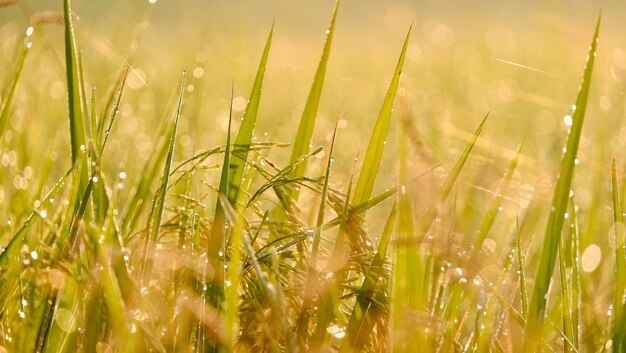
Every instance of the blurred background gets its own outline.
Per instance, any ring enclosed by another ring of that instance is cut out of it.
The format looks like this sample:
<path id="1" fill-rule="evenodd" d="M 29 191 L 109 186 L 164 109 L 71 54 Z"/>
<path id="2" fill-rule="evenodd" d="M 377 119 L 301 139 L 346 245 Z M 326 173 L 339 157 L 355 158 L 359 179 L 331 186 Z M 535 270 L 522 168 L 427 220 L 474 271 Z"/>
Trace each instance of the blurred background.
<path id="1" fill-rule="evenodd" d="M 548 199 L 551 193 L 591 38 L 598 15 L 603 13 L 599 47 L 582 146 L 579 156 L 583 170 L 576 180 L 581 185 L 608 184 L 610 157 L 622 157 L 626 142 L 623 95 L 626 72 L 625 3 L 618 1 L 450 1 L 378 1 L 342 0 L 313 142 L 313 146 L 325 145 L 336 119 L 341 118 L 333 183 L 344 190 L 356 155 L 363 155 L 399 55 L 404 36 L 413 22 L 413 31 L 396 102 L 408 119 L 414 139 L 414 167 L 416 174 L 437 166 L 445 176 L 482 118 L 490 111 L 488 122 L 461 188 L 472 191 L 469 197 L 488 200 L 518 144 L 525 141 L 522 164 L 513 181 L 517 193 Z M 172 118 L 174 97 L 183 67 L 188 69 L 190 78 L 179 133 L 178 161 L 225 142 L 231 82 L 235 91 L 235 127 L 243 113 L 266 38 L 274 22 L 275 30 L 255 134 L 256 141 L 292 142 L 319 59 L 334 1 L 194 1 L 190 0 L 102 1 L 73 0 L 76 30 L 82 52 L 86 86 L 95 85 L 97 102 L 103 103 L 119 74 L 129 64 L 132 68 L 106 158 L 117 161 L 106 166 L 113 175 L 124 169 L 131 177 L 139 173 L 152 152 L 162 124 Z M 34 21 L 33 49 L 26 62 L 24 77 L 19 86 L 8 141 L 24 150 L 4 151 L 0 161 L 7 170 L 5 185 L 13 181 L 16 191 L 5 186 L 0 191 L 0 201 L 20 200 L 10 193 L 28 190 L 28 183 L 36 182 L 43 154 L 55 159 L 56 177 L 69 166 L 69 145 L 63 53 L 63 29 L 58 22 L 62 1 L 22 0 L 15 5 L 0 7 L 0 67 L 12 68 L 26 30 Z M 377 186 L 379 191 L 396 184 L 396 137 L 389 140 Z M 285 165 L 291 149 L 273 149 L 267 157 Z M 580 187 L 579 204 L 588 207 L 593 199 L 588 187 Z M 1 87 L 6 87 L 13 69 L 0 70 Z M 397 136 L 400 118 L 397 113 L 389 136 Z M 528 205 L 514 202 L 511 215 Z M 129 62 L 129 52 L 137 55 Z"/>

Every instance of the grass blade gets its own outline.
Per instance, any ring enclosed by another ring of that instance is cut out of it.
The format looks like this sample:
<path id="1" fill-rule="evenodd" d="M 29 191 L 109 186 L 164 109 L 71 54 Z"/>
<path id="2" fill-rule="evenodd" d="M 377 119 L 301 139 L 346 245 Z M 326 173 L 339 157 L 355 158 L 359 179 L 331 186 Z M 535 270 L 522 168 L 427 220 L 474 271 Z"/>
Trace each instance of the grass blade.
<path id="1" fill-rule="evenodd" d="M 353 204 L 359 204 L 369 199 L 372 193 L 383 152 L 391 119 L 396 94 L 404 62 L 412 27 L 411 25 L 405 39 L 397 64 L 396 68 L 378 117 L 374 130 L 370 139 L 368 147 L 357 183 L 352 201 Z"/>
<path id="2" fill-rule="evenodd" d="M 626 293 L 626 272 L 624 218 L 620 201 L 620 193 L 617 178 L 615 159 L 612 159 L 612 192 L 613 214 L 614 229 L 615 259 L 615 283 L 613 301 L 613 311 L 614 315 L 612 331 L 613 352 L 623 352 L 623 348 L 626 347 L 624 340 L 624 336 L 626 331 L 626 314 L 624 300 Z"/>
<path id="3" fill-rule="evenodd" d="M 517 149 L 516 154 L 510 163 L 505 173 L 505 175 L 500 185 L 496 191 L 496 195 L 493 199 L 489 210 L 484 218 L 473 246 L 472 252 L 469 258 L 471 263 L 475 262 L 484 242 L 492 227 L 498 214 L 500 213 L 503 197 L 510 183 L 519 161 L 523 144 L 520 144 Z"/>
<path id="4" fill-rule="evenodd" d="M 235 148 L 233 152 L 233 159 L 230 164 L 230 170 L 229 181 L 230 187 L 228 197 L 231 203 L 236 202 L 245 167 L 255 125 L 261 96 L 263 82 L 273 35 L 274 26 L 273 24 L 267 39 L 247 106 L 234 144 Z"/>
<path id="5" fill-rule="evenodd" d="M 310 314 L 309 312 L 313 302 L 313 298 L 319 294 L 319 290 L 316 286 L 320 272 L 317 263 L 321 234 L 323 226 L 329 186 L 330 172 L 332 162 L 336 135 L 338 126 L 336 123 L 330 144 L 330 149 L 326 163 L 326 167 L 323 186 L 319 204 L 316 225 L 314 230 L 312 247 L 308 267 L 308 273 L 304 289 L 304 300 L 297 326 L 301 347 L 305 347 L 308 340 L 309 332 L 309 320 Z M 314 344 L 321 344 L 319 341 Z"/>
<path id="6" fill-rule="evenodd" d="M 31 39 L 33 27 L 29 27 L 26 33 L 26 38 L 24 46 L 17 60 L 17 64 L 15 69 L 13 72 L 13 77 L 5 95 L 4 96 L 0 105 L 0 136 L 3 136 L 5 128 L 9 119 L 12 105 L 18 82 L 22 73 L 25 61 L 32 45 Z"/>
<path id="7" fill-rule="evenodd" d="M 146 164 L 142 172 L 131 201 L 128 204 L 123 220 L 122 234 L 127 234 L 133 230 L 140 218 L 139 215 L 148 203 L 147 201 L 149 197 L 151 183 L 156 179 L 159 167 L 167 155 L 169 146 L 168 142 L 172 132 L 172 127 L 168 123 L 164 127 L 165 133 L 159 146 L 155 148 L 150 159 Z"/>
<path id="8" fill-rule="evenodd" d="M 182 109 L 184 93 L 186 86 L 186 69 L 182 74 L 178 102 L 178 106 L 175 115 L 170 135 L 168 141 L 168 151 L 159 188 L 154 198 L 147 237 L 142 262 L 141 271 L 145 274 L 150 272 L 151 268 L 148 258 L 156 245 L 158 241 L 161 226 L 161 222 L 165 207 L 165 200 L 170 176 L 170 172 L 173 158 L 177 132 L 177 128 Z"/>
<path id="9" fill-rule="evenodd" d="M 83 89 L 82 74 L 80 69 L 79 54 L 73 26 L 70 0 L 64 0 L 65 40 L 66 70 L 68 90 L 70 127 L 71 139 L 71 153 L 73 163 L 77 160 L 86 147 L 85 124 L 84 120 L 85 116 L 83 109 L 85 105 L 83 94 Z"/>
<path id="10" fill-rule="evenodd" d="M 398 198 L 399 202 L 397 237 L 394 246 L 394 259 L 392 289 L 391 317 L 392 333 L 391 342 L 393 349 L 400 352 L 408 352 L 416 350 L 418 346 L 425 343 L 423 328 L 416 325 L 413 330 L 409 330 L 407 324 L 410 317 L 423 310 L 425 306 L 426 291 L 425 274 L 423 255 L 416 238 L 412 198 L 411 187 L 409 183 L 409 163 L 406 126 L 403 127 L 399 142 L 399 175 L 401 187 Z"/>
<path id="11" fill-rule="evenodd" d="M 335 25 L 340 3 L 340 0 L 337 0 L 333 13 L 331 22 L 328 29 L 323 51 L 303 112 L 299 125 L 290 160 L 293 163 L 309 152 L 310 145 L 322 91 L 328 60 L 334 35 Z M 292 177 L 299 177 L 303 176 L 306 169 L 306 161 L 297 166 L 292 173 Z M 298 199 L 298 191 L 295 189 L 292 193 L 294 199 Z"/>
<path id="12" fill-rule="evenodd" d="M 520 294 L 521 302 L 521 315 L 524 320 L 528 319 L 527 318 L 528 306 L 528 299 L 526 282 L 525 273 L 524 256 L 522 251 L 521 242 L 521 237 L 520 230 L 519 221 L 520 220 L 516 219 L 516 250 L 517 260 L 519 272 Z"/>
<path id="13" fill-rule="evenodd" d="M 430 228 L 434 220 L 437 216 L 439 207 L 448 197 L 474 146 L 483 129 L 485 123 L 489 115 L 488 113 L 483 119 L 475 133 L 452 169 L 442 184 L 434 201 L 425 212 L 418 223 L 417 230 L 419 236 L 423 236 Z"/>
<path id="14" fill-rule="evenodd" d="M 549 286 L 552 278 L 557 251 L 564 222 L 564 216 L 568 207 L 570 191 L 576 162 L 576 158 L 581 136 L 591 81 L 596 52 L 601 16 L 597 22 L 595 31 L 590 48 L 582 82 L 576 102 L 576 109 L 573 115 L 571 128 L 567 141 L 566 150 L 561 163 L 561 169 L 554 193 L 540 257 L 534 280 L 529 306 L 528 328 L 525 332 L 524 347 L 524 352 L 533 352 L 538 348 L 541 342 L 541 335 L 545 312 Z"/>
<path id="15" fill-rule="evenodd" d="M 226 256 L 225 251 L 227 231 L 227 222 L 225 209 L 219 197 L 227 197 L 229 186 L 229 169 L 231 157 L 231 134 L 234 91 L 234 87 L 231 87 L 231 94 L 229 110 L 229 122 L 225 149 L 219 186 L 214 218 L 207 246 L 207 255 L 209 264 L 215 270 L 214 277 L 208 286 L 207 291 L 208 298 L 213 306 L 221 311 L 224 300 L 225 271 L 224 268 L 224 263 Z M 239 251 L 239 249 L 233 249 L 233 251 Z"/>

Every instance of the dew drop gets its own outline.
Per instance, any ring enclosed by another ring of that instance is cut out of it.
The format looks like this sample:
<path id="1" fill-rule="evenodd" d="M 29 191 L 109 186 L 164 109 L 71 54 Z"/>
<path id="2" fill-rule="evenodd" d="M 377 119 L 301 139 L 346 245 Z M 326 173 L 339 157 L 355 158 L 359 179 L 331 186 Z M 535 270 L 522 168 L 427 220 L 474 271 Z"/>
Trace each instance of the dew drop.
<path id="1" fill-rule="evenodd" d="M 565 115 L 563 119 L 564 124 L 569 127 L 571 127 L 573 124 L 573 120 L 571 115 Z"/>

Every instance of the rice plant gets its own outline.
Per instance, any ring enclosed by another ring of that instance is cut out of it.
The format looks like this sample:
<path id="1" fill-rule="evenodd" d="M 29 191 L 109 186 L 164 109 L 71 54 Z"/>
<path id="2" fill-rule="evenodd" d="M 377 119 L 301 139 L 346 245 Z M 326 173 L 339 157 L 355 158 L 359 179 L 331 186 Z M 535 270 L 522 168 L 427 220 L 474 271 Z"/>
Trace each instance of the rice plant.
<path id="1" fill-rule="evenodd" d="M 247 55 L 255 56 L 248 81 L 206 77 L 216 61 L 236 67 L 236 62 L 201 46 L 195 54 L 160 51 L 148 25 L 161 4 L 150 0 L 137 27 L 123 33 L 131 38 L 128 50 L 121 54 L 79 15 L 87 2 L 59 0 L 60 12 L 33 10 L 27 1 L 0 1 L 0 10 L 23 15 L 31 22 L 12 37 L 9 25 L 0 26 L 4 69 L 1 74 L 0 147 L 0 352 L 384 352 L 550 352 L 626 352 L 626 244 L 623 207 L 625 198 L 619 120 L 599 121 L 594 91 L 602 89 L 605 67 L 596 63 L 596 55 L 603 52 L 601 19 L 584 31 L 591 40 L 579 86 L 565 79 L 570 96 L 564 103 L 525 90 L 526 104 L 538 101 L 568 107 L 563 130 L 542 135 L 525 120 L 530 118 L 520 103 L 513 122 L 507 122 L 504 108 L 469 107 L 453 100 L 479 93 L 433 79 L 417 82 L 413 75 L 433 75 L 425 66 L 414 66 L 420 54 L 444 58 L 444 50 L 418 54 L 420 19 L 403 24 L 401 36 L 388 36 L 394 59 L 374 71 L 362 70 L 363 80 L 385 76 L 379 96 L 371 94 L 343 100 L 336 97 L 359 94 L 338 88 L 333 59 L 359 66 L 360 57 L 332 56 L 348 26 L 341 26 L 347 1 L 324 5 L 330 16 L 319 60 L 314 60 L 315 70 L 300 70 L 296 78 L 306 88 L 296 104 L 269 89 L 289 78 L 273 77 L 290 33 L 281 29 L 281 17 L 262 25 L 264 42 L 246 41 Z M 414 91 L 425 82 L 441 90 L 440 111 L 421 111 Z M 511 62 L 534 85 L 545 85 L 551 73 Z M 504 101 L 513 94 L 510 84 L 501 79 L 485 93 Z M 94 53 L 99 58 L 115 58 L 121 65 L 109 70 L 91 65 Z M 208 27 L 201 40 L 216 45 L 228 34 Z M 450 37 L 444 24 L 435 24 L 433 44 Z M 152 80 L 140 68 L 152 63 L 160 74 Z M 167 56 L 181 55 L 186 65 L 165 64 Z M 453 82 L 468 73 L 444 67 Z M 612 139 L 608 149 L 589 147 L 601 139 Z M 557 57 L 564 62 L 581 63 L 578 57 Z M 621 87 L 612 102 L 623 106 Z M 604 94 L 599 102 L 610 110 L 610 99 Z M 145 62 L 142 51 L 159 54 Z M 461 50 L 454 63 L 466 63 Z M 614 124 L 607 130 L 591 125 Z M 356 101 L 368 109 L 349 107 Z M 502 141 L 513 135 L 510 148 Z M 284 120 L 286 106 L 293 114 Z M 464 114 L 450 118 L 451 110 Z"/>

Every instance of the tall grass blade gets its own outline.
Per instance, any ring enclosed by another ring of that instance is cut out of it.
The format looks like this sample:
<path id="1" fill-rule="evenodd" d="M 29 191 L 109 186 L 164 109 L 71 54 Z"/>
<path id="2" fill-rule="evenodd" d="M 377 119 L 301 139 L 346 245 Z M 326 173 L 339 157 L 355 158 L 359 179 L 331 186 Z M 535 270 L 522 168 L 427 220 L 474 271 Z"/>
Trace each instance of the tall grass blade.
<path id="1" fill-rule="evenodd" d="M 164 136 L 161 142 L 155 149 L 144 167 L 132 197 L 126 208 L 123 219 L 122 234 L 127 234 L 134 229 L 140 219 L 139 215 L 148 203 L 151 183 L 157 178 L 159 167 L 165 159 L 167 155 L 169 146 L 168 142 L 173 130 L 171 124 L 164 125 Z"/>
<path id="2" fill-rule="evenodd" d="M 83 109 L 85 105 L 83 94 L 84 90 L 83 87 L 82 74 L 80 67 L 79 53 L 73 25 L 71 4 L 71 0 L 64 0 L 65 42 L 66 69 L 69 106 L 69 115 L 71 139 L 71 149 L 72 161 L 75 162 L 86 149 L 85 122 L 85 114 Z"/>
<path id="3" fill-rule="evenodd" d="M 433 203 L 428 208 L 419 220 L 417 227 L 418 236 L 423 237 L 430 228 L 438 213 L 439 206 L 447 199 L 452 189 L 480 135 L 489 115 L 488 113 L 483 119 L 474 134 L 472 138 L 448 175 L 442 184 Z"/>
<path id="4" fill-rule="evenodd" d="M 582 82 L 576 102 L 576 108 L 572 118 L 572 124 L 568 138 L 565 152 L 561 164 L 561 169 L 552 201 L 540 256 L 534 280 L 529 306 L 528 328 L 525 332 L 524 347 L 524 352 L 534 352 L 540 345 L 549 287 L 551 280 L 564 221 L 564 216 L 568 208 L 569 197 L 583 125 L 588 98 L 596 52 L 601 17 L 599 16 L 590 48 Z"/>
<path id="5" fill-rule="evenodd" d="M 412 23 L 407 34 L 390 84 L 369 142 L 367 150 L 356 186 L 352 201 L 353 204 L 359 204 L 369 199 L 372 193 L 374 185 L 382 157 L 393 110 L 395 98 L 398 87 L 412 28 Z"/>
<path id="6" fill-rule="evenodd" d="M 326 39 L 323 50 L 311 88 L 302 114 L 290 159 L 292 164 L 304 155 L 308 154 L 312 137 L 321 96 L 328 61 L 334 34 L 336 20 L 340 3 L 340 0 L 337 0 L 334 9 L 331 22 L 327 32 Z M 299 177 L 303 176 L 306 169 L 306 161 L 297 166 L 292 173 L 292 177 Z M 298 190 L 293 190 L 292 195 L 296 201 L 298 198 Z"/>
<path id="7" fill-rule="evenodd" d="M 2 100 L 0 104 L 0 136 L 4 136 L 4 130 L 9 120 L 13 101 L 18 83 L 22 73 L 25 61 L 32 45 L 31 39 L 33 26 L 28 28 L 26 37 L 25 44 L 17 60 L 17 65 L 13 72 L 12 78 L 5 95 L 1 98 Z"/>
<path id="8" fill-rule="evenodd" d="M 469 258 L 471 264 L 475 261 L 485 240 L 491 229 L 497 217 L 501 210 L 502 201 L 505 193 L 510 183 L 519 161 L 523 144 L 520 144 L 513 159 L 511 160 L 504 177 L 500 185 L 496 191 L 496 194 L 492 201 L 488 211 L 484 218 L 473 246 L 472 252 Z"/>
<path id="9" fill-rule="evenodd" d="M 308 265 L 308 272 L 304 289 L 303 298 L 303 305 L 297 325 L 299 339 L 302 348 L 307 345 L 309 338 L 309 326 L 310 312 L 314 297 L 318 296 L 321 290 L 317 286 L 321 272 L 317 265 L 322 230 L 324 222 L 326 204 L 328 195 L 330 174 L 338 125 L 336 123 L 330 144 L 330 149 L 326 163 L 324 179 L 320 201 L 318 209 L 316 224 L 313 235 L 311 252 Z M 321 342 L 312 342 L 312 344 L 321 345 Z M 319 308 L 320 311 L 328 308 Z"/>
<path id="10" fill-rule="evenodd" d="M 409 182 L 409 160 L 406 129 L 404 125 L 399 140 L 399 176 L 401 187 L 398 197 L 399 201 L 397 235 L 394 245 L 394 261 L 392 286 L 391 317 L 392 332 L 391 343 L 394 351 L 401 352 L 409 352 L 424 344 L 423 327 L 416 325 L 410 331 L 407 326 L 410 317 L 425 309 L 426 293 L 425 272 L 422 250 L 418 243 L 415 231 L 414 213 L 412 199 L 412 186 Z"/>
<path id="11" fill-rule="evenodd" d="M 227 197 L 229 188 L 229 177 L 231 154 L 231 134 L 234 91 L 234 87 L 231 87 L 231 94 L 229 112 L 229 122 L 223 161 L 214 218 L 207 246 L 207 254 L 209 265 L 214 269 L 214 277 L 208 286 L 206 293 L 210 301 L 211 305 L 219 310 L 223 309 L 225 279 L 224 266 L 226 255 L 227 220 L 225 210 L 220 197 Z M 208 346 L 213 350 L 218 350 L 219 346 Z M 233 249 L 233 251 L 239 251 L 239 249 Z"/>
<path id="12" fill-rule="evenodd" d="M 516 218 L 516 250 L 517 260 L 519 272 L 520 292 L 521 304 L 521 315 L 524 320 L 528 319 L 527 318 L 528 308 L 528 298 L 526 282 L 525 273 L 525 261 L 524 256 L 522 250 L 521 241 L 521 237 L 519 224 L 519 220 Z"/>
<path id="13" fill-rule="evenodd" d="M 615 158 L 612 161 L 612 184 L 613 221 L 615 252 L 615 265 L 614 269 L 615 275 L 615 283 L 613 299 L 613 319 L 612 336 L 613 352 L 623 352 L 626 348 L 626 344 L 624 340 L 626 333 L 626 313 L 624 301 L 626 293 L 626 262 L 625 239 L 624 216 L 622 212 L 622 206 L 620 202 L 620 192 L 617 177 Z"/>
<path id="14" fill-rule="evenodd" d="M 228 197 L 231 203 L 236 202 L 245 167 L 255 125 L 262 91 L 263 82 L 273 35 L 274 26 L 273 25 L 268 36 L 257 72 L 250 96 L 234 145 L 235 148 L 232 154 L 233 158 L 230 164 L 229 185 L 230 183 Z"/>
<path id="15" fill-rule="evenodd" d="M 185 69 L 182 74 L 178 99 L 178 104 L 173 123 L 171 132 L 168 141 L 168 150 L 162 175 L 160 185 L 154 198 L 152 208 L 149 224 L 148 234 L 145 245 L 142 262 L 141 271 L 145 274 L 151 272 L 151 267 L 149 257 L 155 248 L 158 241 L 161 227 L 161 222 L 165 207 L 165 202 L 170 176 L 171 169 L 176 141 L 177 129 L 182 109 L 184 93 L 186 88 L 186 79 L 187 73 Z"/>

